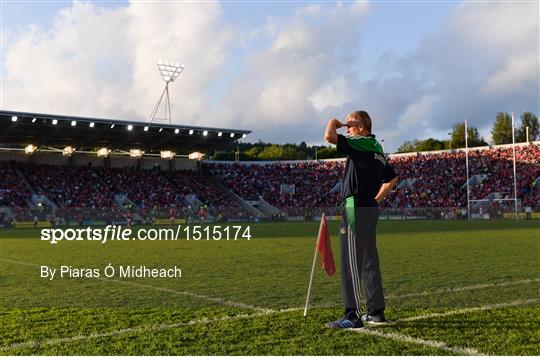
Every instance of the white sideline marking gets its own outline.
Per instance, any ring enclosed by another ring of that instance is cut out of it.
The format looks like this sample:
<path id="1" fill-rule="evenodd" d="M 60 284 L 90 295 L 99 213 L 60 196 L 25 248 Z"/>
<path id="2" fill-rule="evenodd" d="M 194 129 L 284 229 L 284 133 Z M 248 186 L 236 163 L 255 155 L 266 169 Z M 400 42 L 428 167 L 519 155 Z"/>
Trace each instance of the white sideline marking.
<path id="1" fill-rule="evenodd" d="M 395 322 L 401 322 L 414 321 L 423 319 L 427 319 L 435 317 L 440 317 L 479 311 L 509 307 L 518 306 L 528 305 L 537 302 L 537 299 L 530 299 L 526 300 L 519 300 L 507 303 L 503 303 L 487 305 L 476 307 L 467 308 L 459 309 L 438 313 L 432 313 L 421 315 L 400 319 L 395 320 Z"/>
<path id="2" fill-rule="evenodd" d="M 193 297 L 217 303 L 221 305 L 226 305 L 236 307 L 249 309 L 262 312 L 274 312 L 275 310 L 271 309 L 258 307 L 238 302 L 231 301 L 221 298 L 215 297 L 184 291 L 177 290 L 158 286 L 127 281 L 115 279 L 99 277 L 98 280 L 109 281 L 139 287 L 152 289 L 169 293 Z M 20 261 L 15 261 L 7 259 L 0 259 L 4 261 L 11 263 L 34 267 L 39 267 L 39 265 Z"/>
<path id="3" fill-rule="evenodd" d="M 102 278 L 103 280 L 110 281 L 140 287 L 153 289 L 169 293 L 183 295 L 202 299 L 217 303 L 222 305 L 226 305 L 236 307 L 251 309 L 256 311 L 265 312 L 276 312 L 277 310 L 270 309 L 266 308 L 257 307 L 252 305 L 226 300 L 222 298 L 212 297 L 205 295 L 198 294 L 185 291 L 181 291 L 168 288 L 126 281 L 106 278 Z"/>
<path id="4" fill-rule="evenodd" d="M 528 279 L 495 283 L 487 283 L 465 286 L 450 288 L 436 290 L 411 293 L 400 295 L 388 295 L 384 297 L 387 299 L 395 299 L 411 297 L 424 296 L 438 294 L 442 293 L 457 292 L 473 290 L 478 290 L 486 288 L 498 287 L 516 285 L 532 283 L 540 282 L 540 278 L 535 278 L 531 279 Z M 329 303 L 324 303 L 322 304 L 315 304 L 311 305 L 311 308 L 327 308 L 343 306 L 341 304 Z"/>
<path id="5" fill-rule="evenodd" d="M 397 295 L 388 295 L 387 298 L 397 298 L 414 297 L 428 295 L 443 293 L 452 292 L 457 292 L 473 290 L 477 290 L 486 288 L 506 286 L 540 282 L 540 278 L 535 278 L 533 279 L 527 279 L 515 281 L 511 281 L 495 283 L 487 283 L 465 286 L 435 290 L 431 291 L 427 291 Z"/>
<path id="6" fill-rule="evenodd" d="M 230 321 L 250 318 L 268 315 L 278 314 L 303 310 L 303 308 L 290 308 L 292 309 L 277 310 L 247 314 L 242 314 L 231 316 L 225 316 L 220 318 L 210 319 L 206 318 L 171 324 L 146 325 L 130 328 L 126 328 L 109 332 L 50 339 L 41 341 L 30 341 L 18 343 L 0 347 L 0 351 L 7 352 L 20 348 L 45 346 L 95 338 L 108 337 L 137 332 L 144 332 L 161 331 L 178 327 L 224 321 Z M 392 333 L 384 333 L 375 330 L 362 328 L 350 331 L 354 331 L 400 341 L 421 344 L 449 351 L 453 351 L 459 354 L 470 354 L 479 355 L 478 351 L 471 349 L 459 349 L 459 347 L 450 347 L 441 342 L 417 339 L 409 336 Z M 510 306 L 517 306 L 521 304 L 527 304 L 537 300 L 516 301 L 510 303 L 489 305 L 473 308 L 466 308 L 447 312 L 446 315 L 459 314 L 476 309 L 492 309 Z M 416 319 L 433 317 L 434 314 L 427 314 L 416 317 Z"/>
<path id="7" fill-rule="evenodd" d="M 106 337 L 110 337 L 124 334 L 144 332 L 153 332 L 171 329 L 179 327 L 216 322 L 237 320 L 268 315 L 280 312 L 287 312 L 287 310 L 280 311 L 271 311 L 248 314 L 242 314 L 231 316 L 227 316 L 212 319 L 206 318 L 171 324 L 142 325 L 137 327 L 127 328 L 101 333 L 94 333 L 86 335 L 80 335 L 68 337 L 56 338 L 40 341 L 30 341 L 18 343 L 0 347 L 0 351 L 5 352 L 20 348 L 39 347 L 59 344 L 72 342 L 82 340 Z"/>
<path id="8" fill-rule="evenodd" d="M 390 332 L 382 332 L 379 330 L 364 328 L 357 329 L 351 329 L 351 331 L 367 335 L 371 335 L 394 340 L 396 341 L 416 344 L 439 349 L 452 352 L 461 355 L 481 355 L 478 350 L 471 348 L 465 348 L 449 346 L 442 342 L 431 340 L 426 340 L 396 333 Z"/>

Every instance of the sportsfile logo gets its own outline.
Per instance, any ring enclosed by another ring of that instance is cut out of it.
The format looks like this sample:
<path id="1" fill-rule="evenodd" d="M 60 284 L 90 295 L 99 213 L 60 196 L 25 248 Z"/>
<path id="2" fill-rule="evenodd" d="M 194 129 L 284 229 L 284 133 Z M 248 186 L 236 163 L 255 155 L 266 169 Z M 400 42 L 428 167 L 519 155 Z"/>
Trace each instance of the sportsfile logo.
<path id="1" fill-rule="evenodd" d="M 177 225 L 176 228 L 140 228 L 135 230 L 118 225 L 109 225 L 102 228 L 94 228 L 90 227 L 82 228 L 69 228 L 65 229 L 55 228 L 45 228 L 41 230 L 40 240 L 50 242 L 50 244 L 56 244 L 60 241 L 91 241 L 100 242 L 104 244 L 110 241 L 130 241 L 134 240 L 145 241 L 175 241 L 180 239 L 197 241 L 202 240 L 212 240 L 216 241 L 223 240 L 229 241 L 244 240 L 249 240 L 252 238 L 250 226 L 231 225 L 223 226 L 219 225 L 209 226 L 202 226 L 198 225 L 190 226 Z"/>

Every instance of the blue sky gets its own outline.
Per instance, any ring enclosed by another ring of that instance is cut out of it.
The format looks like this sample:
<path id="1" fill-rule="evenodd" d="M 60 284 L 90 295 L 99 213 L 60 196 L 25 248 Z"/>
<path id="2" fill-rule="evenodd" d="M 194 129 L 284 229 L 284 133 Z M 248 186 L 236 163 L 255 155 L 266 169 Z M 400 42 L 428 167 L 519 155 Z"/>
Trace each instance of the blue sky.
<path id="1" fill-rule="evenodd" d="M 160 92 L 161 84 L 154 65 L 158 58 L 186 63 L 186 71 L 172 88 L 174 120 L 180 123 L 244 128 L 254 130 L 248 140 L 320 143 L 325 123 L 332 116 L 342 117 L 352 110 L 367 109 L 374 118 L 376 131 L 391 152 L 404 140 L 432 136 L 443 138 L 454 123 L 467 117 L 489 140 L 489 127 L 497 111 L 506 110 L 539 112 L 538 59 L 538 2 L 507 3 L 418 2 L 394 1 L 361 3 L 343 2 L 261 2 L 184 3 L 178 2 L 2 2 L 2 108 L 11 109 L 144 120 Z M 28 58 L 40 58 L 42 65 L 33 67 Z"/>

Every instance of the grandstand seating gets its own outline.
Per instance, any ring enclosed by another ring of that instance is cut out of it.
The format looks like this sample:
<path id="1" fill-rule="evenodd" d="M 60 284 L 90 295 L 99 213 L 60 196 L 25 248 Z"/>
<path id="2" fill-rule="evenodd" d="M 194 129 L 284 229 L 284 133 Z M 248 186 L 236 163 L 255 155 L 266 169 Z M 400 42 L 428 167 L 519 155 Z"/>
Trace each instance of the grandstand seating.
<path id="1" fill-rule="evenodd" d="M 23 176 L 36 194 L 43 194 L 56 205 L 56 214 L 77 221 L 83 221 L 86 216 L 92 215 L 104 221 L 122 217 L 126 211 L 115 199 L 115 195 L 124 194 L 134 204 L 129 210 L 146 217 L 150 209 L 157 209 L 162 217 L 166 217 L 169 208 L 173 207 L 179 216 L 186 216 L 188 211 L 188 196 L 193 195 L 208 208 L 210 214 L 228 219 L 233 218 L 247 218 L 251 215 L 221 187 L 212 183 L 215 178 L 228 189 L 247 201 L 263 199 L 271 205 L 290 215 L 305 215 L 335 212 L 339 199 L 338 185 L 344 169 L 344 160 L 304 161 L 255 164 L 207 163 L 203 165 L 204 176 L 195 171 L 183 170 L 170 171 L 157 168 L 149 170 L 126 168 L 112 168 L 85 166 L 60 166 L 7 162 L 0 163 L 0 206 L 9 206 L 16 215 L 25 219 L 33 216 L 27 212 L 32 194 L 22 178 Z M 442 152 L 400 155 L 391 155 L 390 159 L 400 179 L 412 179 L 409 186 L 393 190 L 382 206 L 387 209 L 428 207 L 457 208 L 466 206 L 466 193 L 464 186 L 466 182 L 465 155 L 463 151 L 446 151 Z M 505 197 L 513 197 L 512 148 L 507 146 L 469 151 L 470 176 L 482 175 L 483 180 L 478 185 L 471 185 L 470 199 L 481 199 L 492 193 L 498 193 Z M 522 200 L 523 206 L 530 206 L 540 211 L 540 188 L 534 184 L 540 176 L 540 144 L 516 146 L 518 197 Z M 294 186 L 294 192 L 281 192 L 281 184 Z M 211 180 L 204 175 L 214 175 Z"/>
<path id="2" fill-rule="evenodd" d="M 344 167 L 344 161 L 324 161 L 317 163 L 302 162 L 294 163 L 281 163 L 261 165 L 215 164 L 208 165 L 211 172 L 221 178 L 225 185 L 245 199 L 255 199 L 260 196 L 270 203 L 291 214 L 300 209 L 315 211 L 335 205 L 339 199 L 339 195 L 330 193 L 331 188 L 340 180 Z M 400 179 L 415 179 L 410 187 L 393 190 L 381 207 L 391 208 L 432 207 L 466 207 L 466 191 L 463 186 L 466 184 L 465 151 L 444 151 L 446 152 L 400 155 L 391 155 L 390 159 Z M 513 198 L 512 148 L 507 146 L 470 151 L 470 175 L 486 173 L 487 177 L 479 186 L 471 186 L 470 199 L 481 199 L 490 193 L 497 192 Z M 540 175 L 540 145 L 531 145 L 516 146 L 518 194 L 524 205 L 540 208 L 540 188 L 533 187 L 533 183 Z M 296 188 L 295 194 L 280 195 L 280 184 L 293 184 Z"/>
<path id="3" fill-rule="evenodd" d="M 15 166 L 9 162 L 0 162 L 0 206 L 24 207 L 27 206 L 27 200 L 31 198 L 31 193 L 25 185 L 15 170 Z"/>

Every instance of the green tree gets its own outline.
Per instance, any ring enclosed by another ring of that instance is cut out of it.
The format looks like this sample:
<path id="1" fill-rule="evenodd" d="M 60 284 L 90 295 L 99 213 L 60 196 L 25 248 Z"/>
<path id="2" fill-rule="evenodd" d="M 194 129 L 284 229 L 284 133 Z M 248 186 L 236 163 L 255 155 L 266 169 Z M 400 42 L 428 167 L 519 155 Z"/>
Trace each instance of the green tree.
<path id="1" fill-rule="evenodd" d="M 521 121 L 521 125 L 517 131 L 516 142 L 527 142 L 526 132 L 526 128 L 529 127 L 529 141 L 534 141 L 540 137 L 540 128 L 539 121 L 537 117 L 534 113 L 530 112 L 525 112 L 520 115 Z"/>
<path id="2" fill-rule="evenodd" d="M 512 128 L 511 117 L 508 113 L 498 112 L 493 127 L 491 131 L 492 139 L 493 144 L 497 145 L 504 144 L 508 144 L 512 142 Z"/>
<path id="3" fill-rule="evenodd" d="M 464 122 L 460 122 L 455 124 L 452 128 L 450 144 L 452 149 L 465 148 L 465 126 Z M 488 145 L 483 138 L 479 133 L 477 128 L 472 126 L 468 126 L 467 130 L 468 134 L 468 139 L 467 137 L 469 147 L 486 146 Z"/>
<path id="4" fill-rule="evenodd" d="M 317 158 L 320 159 L 326 159 L 344 157 L 344 155 L 337 152 L 335 148 L 333 147 L 317 147 L 318 152 L 317 153 Z"/>
<path id="5" fill-rule="evenodd" d="M 421 140 L 418 144 L 416 148 L 416 151 L 427 151 L 444 150 L 446 145 L 445 146 L 445 142 L 433 138 L 429 138 L 425 140 Z"/>
<path id="6" fill-rule="evenodd" d="M 446 142 L 432 138 L 429 138 L 424 140 L 417 140 L 417 139 L 409 141 L 404 142 L 397 150 L 398 153 L 414 152 L 423 151 L 427 151 L 444 150 L 446 147 Z"/>
<path id="7" fill-rule="evenodd" d="M 397 152 L 398 153 L 404 153 L 411 152 L 415 152 L 419 142 L 419 140 L 409 140 L 411 141 L 406 141 L 398 147 Z"/>

